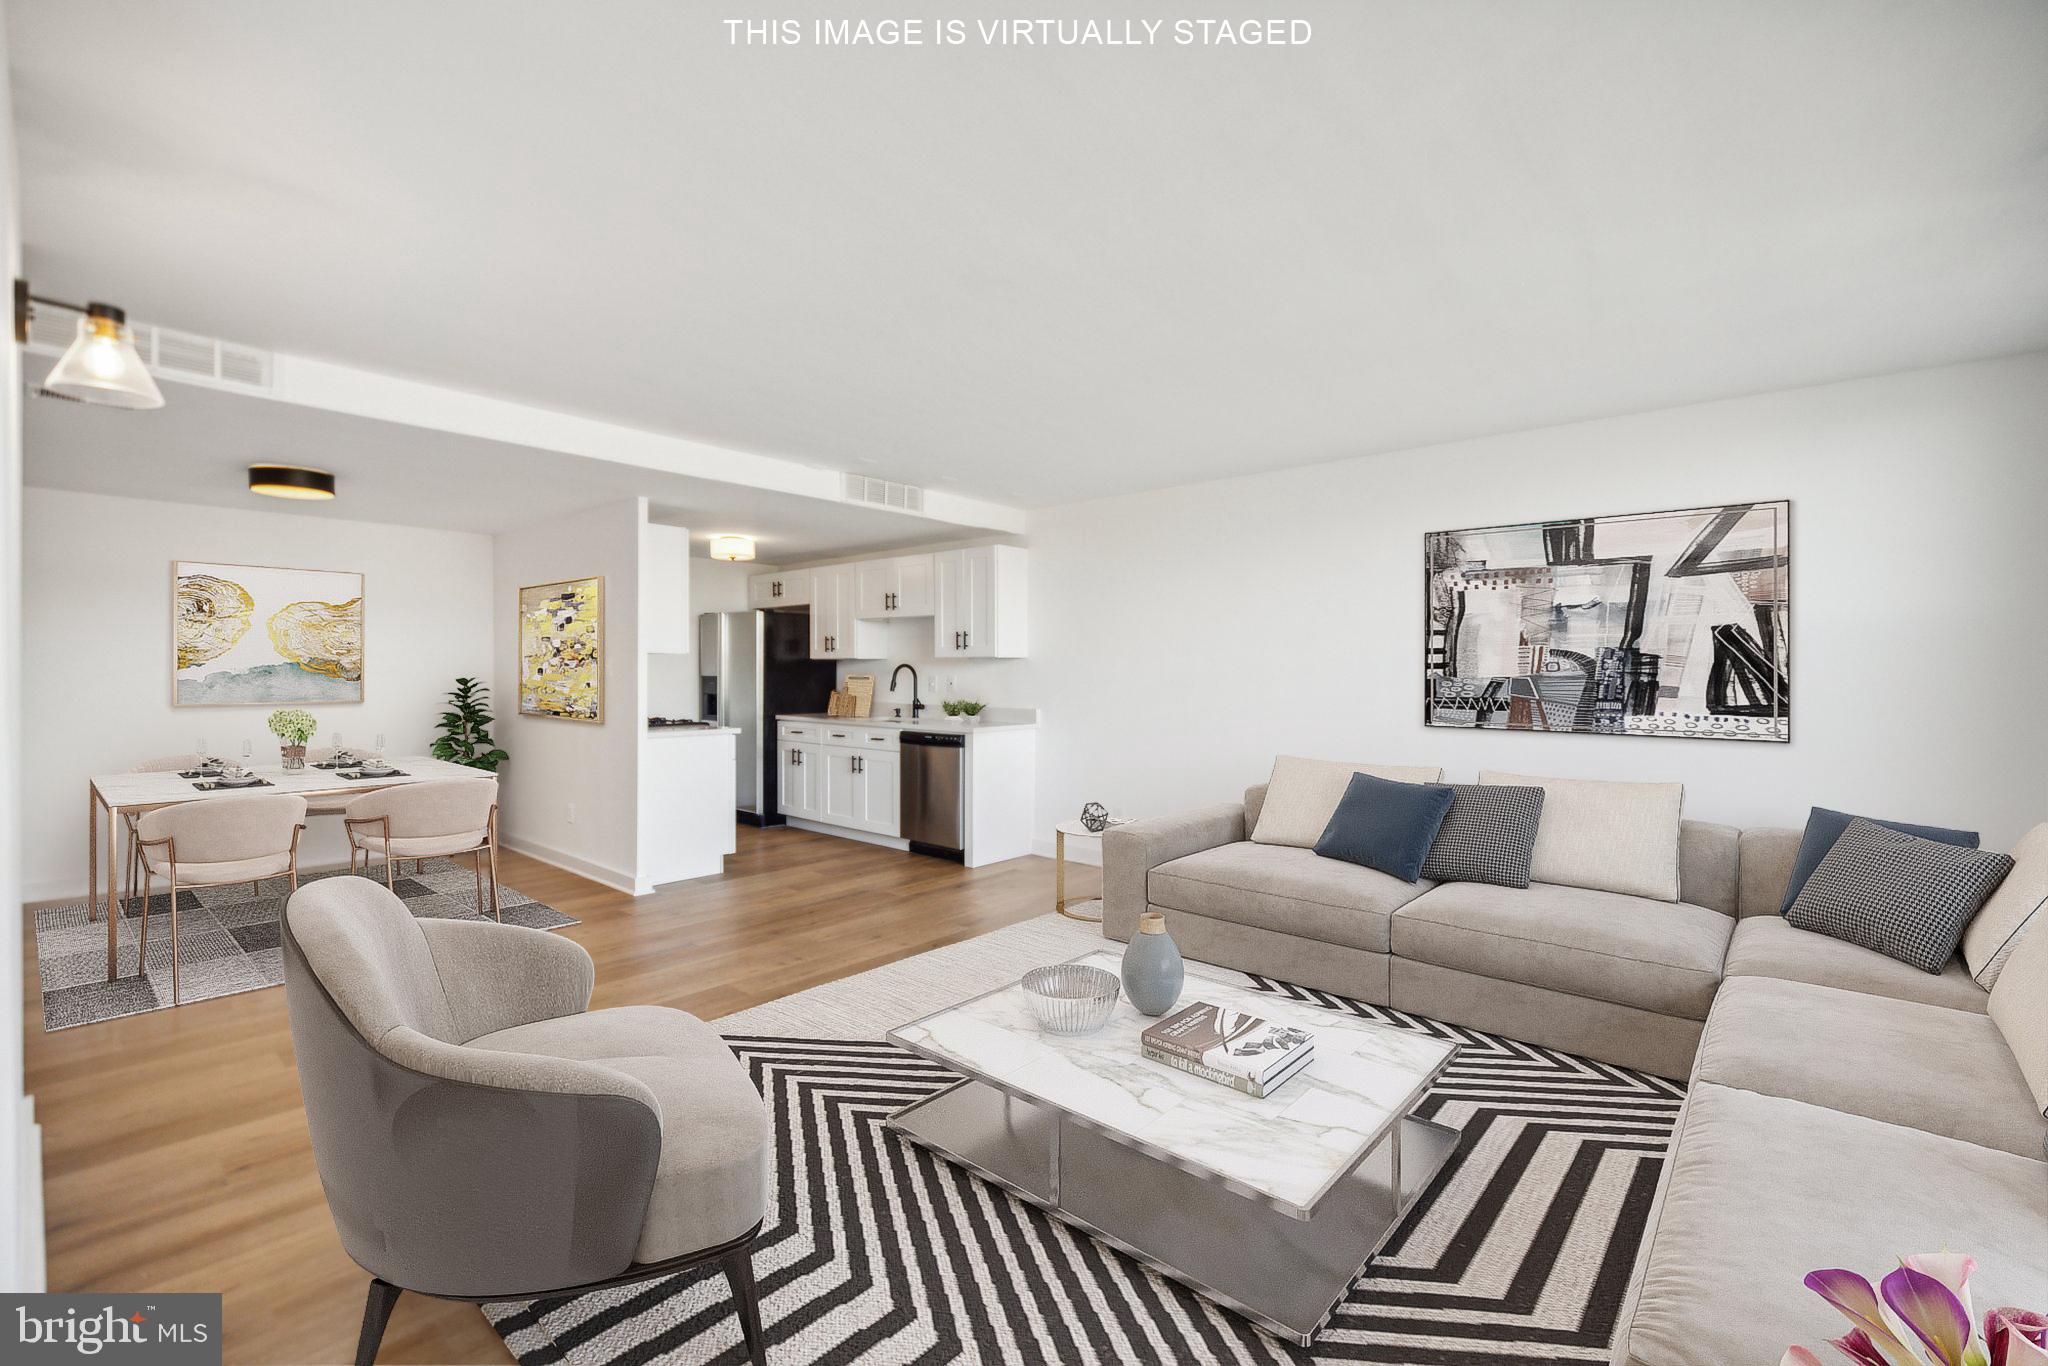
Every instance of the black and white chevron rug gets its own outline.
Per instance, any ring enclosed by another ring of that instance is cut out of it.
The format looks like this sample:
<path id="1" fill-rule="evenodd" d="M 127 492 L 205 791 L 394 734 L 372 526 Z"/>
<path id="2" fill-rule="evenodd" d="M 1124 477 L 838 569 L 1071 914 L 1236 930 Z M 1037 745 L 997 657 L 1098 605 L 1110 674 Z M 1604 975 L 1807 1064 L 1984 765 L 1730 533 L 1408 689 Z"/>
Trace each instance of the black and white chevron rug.
<path id="1" fill-rule="evenodd" d="M 1255 978 L 1259 988 L 1459 1042 L 1460 1055 L 1417 1112 L 1462 1133 L 1451 1163 L 1351 1291 L 1312 1350 L 1286 1343 L 883 1128 L 888 1114 L 958 1077 L 882 1041 L 728 1034 L 773 1111 L 777 1141 L 775 1199 L 755 1262 L 773 1363 L 1337 1363 L 1470 1363 L 1603 1362 L 1684 1090 L 1674 1083 L 1501 1038 Z M 572 1299 L 488 1306 L 485 1313 L 523 1364 L 744 1363 L 726 1282 L 714 1271 Z"/>

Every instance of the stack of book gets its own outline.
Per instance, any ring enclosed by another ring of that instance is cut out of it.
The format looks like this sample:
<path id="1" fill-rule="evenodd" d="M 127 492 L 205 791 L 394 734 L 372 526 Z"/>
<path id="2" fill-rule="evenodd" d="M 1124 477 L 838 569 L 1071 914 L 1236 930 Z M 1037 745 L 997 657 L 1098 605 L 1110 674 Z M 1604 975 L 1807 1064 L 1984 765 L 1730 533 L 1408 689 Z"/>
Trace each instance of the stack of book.
<path id="1" fill-rule="evenodd" d="M 1143 1057 L 1232 1087 L 1254 1097 L 1268 1096 L 1305 1067 L 1314 1055 L 1314 1036 L 1307 1029 L 1274 1023 L 1238 1010 L 1196 1001 L 1144 1030 L 1140 1038 Z"/>

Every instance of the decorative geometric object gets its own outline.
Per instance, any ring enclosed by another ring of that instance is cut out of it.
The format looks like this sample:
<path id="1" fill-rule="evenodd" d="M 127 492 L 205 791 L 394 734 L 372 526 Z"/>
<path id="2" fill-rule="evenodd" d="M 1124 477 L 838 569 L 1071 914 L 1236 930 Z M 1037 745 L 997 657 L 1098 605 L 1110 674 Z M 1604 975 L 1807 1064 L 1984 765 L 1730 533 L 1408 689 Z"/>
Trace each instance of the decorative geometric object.
<path id="1" fill-rule="evenodd" d="M 604 695 L 603 620 L 604 578 L 600 576 L 525 587 L 519 589 L 519 710 L 522 715 L 602 723 Z"/>
<path id="2" fill-rule="evenodd" d="M 1425 537 L 1425 724 L 1442 727 L 1789 742 L 1790 501 L 1776 501 L 1429 533 Z"/>
<path id="3" fill-rule="evenodd" d="M 197 562 L 175 562 L 173 568 L 174 706 L 354 704 L 363 700 L 364 603 L 362 574 Z"/>
<path id="4" fill-rule="evenodd" d="M 1106 829 L 1109 823 L 1109 812 L 1102 803 L 1090 801 L 1085 804 L 1081 811 L 1079 819 L 1084 828 L 1092 832 L 1099 833 Z"/>

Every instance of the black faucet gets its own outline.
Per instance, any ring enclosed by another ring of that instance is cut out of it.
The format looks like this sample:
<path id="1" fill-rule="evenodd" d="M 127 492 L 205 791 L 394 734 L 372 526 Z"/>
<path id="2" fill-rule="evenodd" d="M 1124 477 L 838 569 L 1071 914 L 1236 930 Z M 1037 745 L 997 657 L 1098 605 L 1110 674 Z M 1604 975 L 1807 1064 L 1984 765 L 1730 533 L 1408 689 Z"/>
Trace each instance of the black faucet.
<path id="1" fill-rule="evenodd" d="M 918 676 L 914 666 L 906 662 L 898 665 L 891 676 L 890 691 L 893 692 L 903 671 L 909 669 L 912 681 L 913 697 L 911 705 L 911 718 L 914 722 L 925 707 L 918 698 Z"/>

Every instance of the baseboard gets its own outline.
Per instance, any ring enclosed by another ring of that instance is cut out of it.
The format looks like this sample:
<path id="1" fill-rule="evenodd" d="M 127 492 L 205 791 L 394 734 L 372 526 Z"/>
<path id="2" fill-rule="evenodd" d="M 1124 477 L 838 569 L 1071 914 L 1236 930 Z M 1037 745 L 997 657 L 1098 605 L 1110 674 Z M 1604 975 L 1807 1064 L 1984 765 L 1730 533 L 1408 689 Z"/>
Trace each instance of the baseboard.
<path id="1" fill-rule="evenodd" d="M 531 841 L 509 837 L 501 832 L 498 840 L 503 848 L 568 871 L 629 895 L 645 895 L 652 888 L 639 885 L 634 877 L 619 870 Z"/>
<path id="2" fill-rule="evenodd" d="M 66 884 L 55 882 L 28 884 L 24 900 L 24 909 L 30 912 L 83 902 L 87 890 L 81 885 L 64 890 Z M 324 863 L 303 863 L 299 870 L 302 875 L 348 870 L 346 861 L 331 861 Z M 107 890 L 103 885 L 98 892 L 103 902 Z M 163 891 L 163 881 L 159 877 L 155 890 Z"/>

